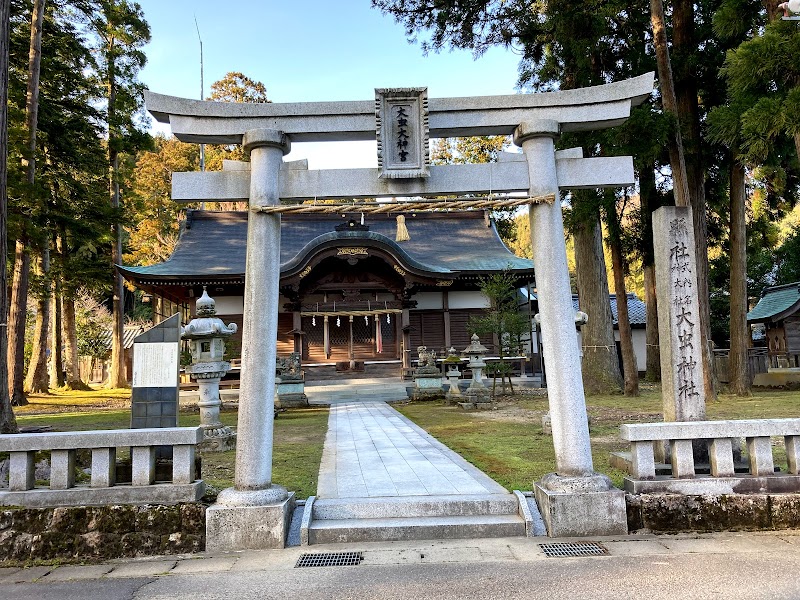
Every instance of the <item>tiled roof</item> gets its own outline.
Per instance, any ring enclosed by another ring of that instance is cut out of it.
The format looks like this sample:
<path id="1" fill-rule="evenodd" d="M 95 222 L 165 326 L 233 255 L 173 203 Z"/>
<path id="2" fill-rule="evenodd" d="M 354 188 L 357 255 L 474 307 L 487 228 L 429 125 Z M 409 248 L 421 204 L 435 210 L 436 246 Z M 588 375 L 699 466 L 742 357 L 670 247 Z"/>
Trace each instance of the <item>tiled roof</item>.
<path id="1" fill-rule="evenodd" d="M 124 327 L 123 340 L 123 349 L 130 349 L 133 345 L 135 337 L 147 330 L 141 325 L 130 325 Z M 101 334 L 101 339 L 106 348 L 111 349 L 112 341 L 112 332 L 110 329 L 102 332 Z"/>
<path id="2" fill-rule="evenodd" d="M 758 303 L 747 315 L 748 322 L 756 322 L 775 321 L 780 320 L 800 310 L 800 283 L 792 283 L 784 285 L 771 287 L 765 289 Z"/>
<path id="3" fill-rule="evenodd" d="M 642 327 L 646 326 L 646 304 L 633 293 L 627 293 L 627 303 L 630 325 L 633 327 Z M 612 316 L 614 326 L 618 326 L 617 301 L 616 294 L 610 294 L 609 297 Z M 577 312 L 579 309 L 578 295 L 573 295 L 573 306 Z"/>
<path id="4" fill-rule="evenodd" d="M 452 274 L 510 269 L 520 271 L 532 271 L 533 261 L 516 257 L 501 241 L 493 225 L 488 224 L 480 212 L 405 214 L 406 224 L 411 240 L 399 243 L 395 241 L 396 215 L 365 215 L 369 232 L 345 231 L 337 234 L 334 227 L 346 221 L 341 215 L 283 215 L 281 225 L 281 270 L 285 271 L 317 244 L 340 238 L 351 242 L 356 238 L 391 249 L 396 255 L 407 258 L 410 264 L 436 274 Z M 248 212 L 226 212 L 194 211 L 188 219 L 174 252 L 168 260 L 151 266 L 120 268 L 129 278 L 138 279 L 153 276 L 162 278 L 195 276 L 244 277 Z"/>

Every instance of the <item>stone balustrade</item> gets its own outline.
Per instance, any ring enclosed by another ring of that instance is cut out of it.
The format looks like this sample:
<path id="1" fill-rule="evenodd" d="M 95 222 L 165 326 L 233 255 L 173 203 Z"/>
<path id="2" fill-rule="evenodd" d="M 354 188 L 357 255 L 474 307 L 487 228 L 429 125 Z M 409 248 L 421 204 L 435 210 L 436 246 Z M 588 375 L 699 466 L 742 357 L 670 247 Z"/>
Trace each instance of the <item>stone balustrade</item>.
<path id="1" fill-rule="evenodd" d="M 673 422 L 641 424 L 625 424 L 621 426 L 621 438 L 630 442 L 631 457 L 629 475 L 625 479 L 625 490 L 631 493 L 670 493 L 693 494 L 760 493 L 800 492 L 800 418 L 782 419 Z M 656 475 L 654 444 L 669 443 L 672 475 Z M 707 444 L 709 457 L 709 475 L 697 475 L 693 446 Z M 739 473 L 734 461 L 734 445 L 741 438 L 746 439 L 747 472 Z M 783 438 L 786 454 L 786 470 L 776 471 L 773 453 L 773 438 Z"/>
<path id="2" fill-rule="evenodd" d="M 0 435 L 0 452 L 10 453 L 9 485 L 7 490 L 0 490 L 0 505 L 35 507 L 120 504 L 167 504 L 198 501 L 205 490 L 205 484 L 197 478 L 195 463 L 195 447 L 203 438 L 202 427 L 175 427 L 168 428 L 105 430 L 62 433 L 43 433 Z M 172 481 L 156 481 L 156 447 L 172 447 Z M 50 451 L 50 478 L 48 487 L 37 486 L 35 478 L 35 454 L 42 451 Z M 91 471 L 89 484 L 76 484 L 76 455 L 79 449 L 91 451 Z M 131 482 L 116 484 L 117 452 L 130 447 L 131 469 Z"/>

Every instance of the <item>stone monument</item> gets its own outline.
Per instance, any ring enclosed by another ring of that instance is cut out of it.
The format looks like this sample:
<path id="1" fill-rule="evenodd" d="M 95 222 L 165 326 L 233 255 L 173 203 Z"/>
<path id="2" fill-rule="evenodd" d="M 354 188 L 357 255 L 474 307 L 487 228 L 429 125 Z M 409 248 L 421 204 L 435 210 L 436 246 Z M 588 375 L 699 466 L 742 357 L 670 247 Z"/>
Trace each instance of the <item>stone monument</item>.
<path id="1" fill-rule="evenodd" d="M 177 427 L 179 388 L 179 361 L 180 323 L 179 315 L 176 314 L 134 338 L 133 351 L 133 365 L 131 407 L 131 428 L 154 428 Z M 167 453 L 159 449 L 159 455 L 164 458 Z"/>
<path id="2" fill-rule="evenodd" d="M 705 419 L 705 383 L 702 365 L 702 348 L 699 324 L 699 301 L 697 291 L 696 258 L 691 207 L 664 206 L 654 211 L 653 216 L 657 301 L 658 306 L 663 408 L 665 421 L 692 421 Z M 700 442 L 694 445 L 695 461 L 708 462 L 708 450 L 704 443 Z M 668 451 L 662 447 L 656 447 L 656 459 L 669 460 Z"/>
<path id="3" fill-rule="evenodd" d="M 442 382 L 442 377 L 439 369 L 436 364 L 436 350 L 428 350 L 426 346 L 421 346 L 417 348 L 418 354 L 418 366 L 413 373 L 414 385 L 412 396 L 412 400 L 429 400 L 443 397 Z"/>
<path id="4" fill-rule="evenodd" d="M 298 352 L 294 352 L 285 357 L 278 357 L 276 360 L 276 395 L 275 404 L 276 408 L 286 408 L 303 407 L 308 406 L 308 398 L 304 392 L 304 374 L 301 368 L 301 354 Z"/>
<path id="5" fill-rule="evenodd" d="M 473 333 L 470 345 L 462 351 L 462 355 L 466 355 L 469 359 L 468 366 L 472 373 L 472 377 L 469 387 L 464 391 L 465 402 L 461 403 L 462 408 L 469 409 L 486 409 L 492 407 L 492 402 L 490 390 L 484 385 L 482 377 L 482 370 L 487 366 L 483 359 L 488 351 L 486 347 L 480 343 L 479 336 Z"/>
<path id="6" fill-rule="evenodd" d="M 230 369 L 230 363 L 224 360 L 225 340 L 238 331 L 235 322 L 226 326 L 216 315 L 215 301 L 208 295 L 204 286 L 202 296 L 196 300 L 196 317 L 180 330 L 182 339 L 189 340 L 192 362 L 184 371 L 199 384 L 199 405 L 204 440 L 197 446 L 200 451 L 226 451 L 236 447 L 236 433 L 229 427 L 222 424 L 219 417 L 221 404 L 219 389 L 220 380 Z"/>

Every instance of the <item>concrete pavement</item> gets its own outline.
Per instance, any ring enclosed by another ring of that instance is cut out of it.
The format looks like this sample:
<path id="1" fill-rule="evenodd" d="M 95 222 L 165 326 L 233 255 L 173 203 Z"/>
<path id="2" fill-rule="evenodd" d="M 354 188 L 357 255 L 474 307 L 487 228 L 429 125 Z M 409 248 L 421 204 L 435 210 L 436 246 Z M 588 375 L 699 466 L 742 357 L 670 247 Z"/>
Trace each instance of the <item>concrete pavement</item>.
<path id="1" fill-rule="evenodd" d="M 510 538 L 421 542 L 394 542 L 326 545 L 270 551 L 209 554 L 107 562 L 99 565 L 40 567 L 0 570 L 0 598 L 23 600 L 68 600 L 88 598 L 151 600 L 281 598 L 299 597 L 305 600 L 337 598 L 511 598 L 711 598 L 800 598 L 800 584 L 796 577 L 800 563 L 800 530 L 779 532 L 696 534 L 665 536 L 646 535 L 591 539 L 607 548 L 608 556 L 569 558 L 547 558 L 538 544 L 578 541 L 553 539 Z M 360 566 L 294 568 L 302 553 L 362 551 L 364 559 Z"/>

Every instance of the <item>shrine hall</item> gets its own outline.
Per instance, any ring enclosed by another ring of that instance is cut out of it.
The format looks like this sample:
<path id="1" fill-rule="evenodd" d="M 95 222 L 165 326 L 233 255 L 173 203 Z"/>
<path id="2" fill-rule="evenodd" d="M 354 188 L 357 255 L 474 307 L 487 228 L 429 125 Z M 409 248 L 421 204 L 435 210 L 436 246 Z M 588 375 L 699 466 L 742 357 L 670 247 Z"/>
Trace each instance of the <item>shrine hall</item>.
<path id="1" fill-rule="evenodd" d="M 329 364 L 344 361 L 402 361 L 407 367 L 413 350 L 423 345 L 442 353 L 452 346 L 461 351 L 469 344 L 471 333 L 467 326 L 470 316 L 480 314 L 487 306 L 487 299 L 480 291 L 481 278 L 506 269 L 514 275 L 518 287 L 533 286 L 533 261 L 515 256 L 503 243 L 487 211 L 446 211 L 438 212 L 391 214 L 284 214 L 281 219 L 280 292 L 277 349 L 278 355 L 301 351 L 304 363 Z M 241 337 L 248 211 L 191 211 L 186 216 L 176 248 L 168 261 L 148 266 L 120 266 L 120 271 L 128 281 L 152 296 L 155 323 L 178 312 L 188 321 L 195 299 L 201 295 L 204 285 L 216 301 L 217 312 L 225 321 L 238 323 Z M 241 341 L 234 336 L 231 346 L 235 353 Z"/>

